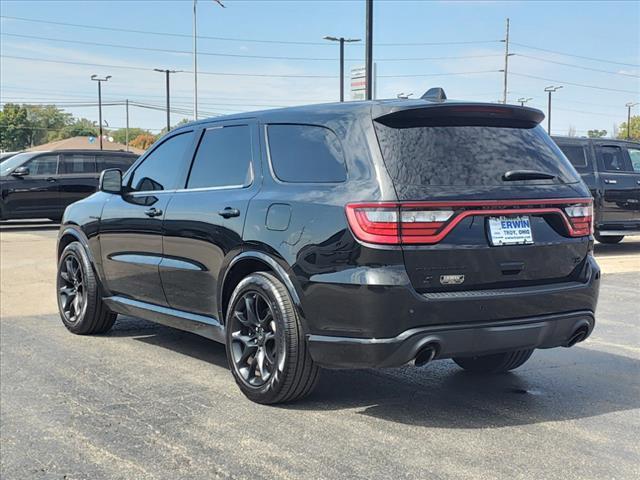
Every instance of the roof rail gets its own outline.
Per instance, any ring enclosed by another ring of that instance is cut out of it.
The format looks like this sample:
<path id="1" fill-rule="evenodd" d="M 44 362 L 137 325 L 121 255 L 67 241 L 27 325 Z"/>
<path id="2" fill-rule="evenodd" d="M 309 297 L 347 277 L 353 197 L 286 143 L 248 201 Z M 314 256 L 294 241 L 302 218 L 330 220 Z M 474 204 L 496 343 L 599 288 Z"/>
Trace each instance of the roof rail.
<path id="1" fill-rule="evenodd" d="M 436 101 L 440 102 L 446 100 L 447 98 L 446 94 L 443 88 L 439 87 L 435 87 L 429 89 L 421 98 L 425 100 Z"/>

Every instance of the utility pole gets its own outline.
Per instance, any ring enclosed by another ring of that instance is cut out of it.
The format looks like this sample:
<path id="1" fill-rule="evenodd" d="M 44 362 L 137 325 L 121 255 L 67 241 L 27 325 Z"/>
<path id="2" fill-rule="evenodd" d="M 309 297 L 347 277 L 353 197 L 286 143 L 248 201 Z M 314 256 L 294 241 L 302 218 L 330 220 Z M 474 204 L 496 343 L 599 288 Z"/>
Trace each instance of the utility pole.
<path id="1" fill-rule="evenodd" d="M 627 140 L 630 140 L 631 136 L 631 131 L 630 127 L 631 119 L 631 108 L 636 106 L 640 104 L 638 102 L 634 103 L 630 102 L 625 105 L 626 106 L 628 110 L 627 121 Z"/>
<path id="2" fill-rule="evenodd" d="M 548 92 L 548 113 L 547 118 L 548 122 L 548 134 L 551 135 L 551 101 L 552 93 L 555 92 L 560 89 L 564 87 L 561 86 L 549 86 L 544 89 L 545 92 Z"/>
<path id="3" fill-rule="evenodd" d="M 129 149 L 129 100 L 127 99 L 125 100 L 126 120 L 125 140 L 126 142 L 126 150 L 128 153 Z"/>
<path id="4" fill-rule="evenodd" d="M 194 85 L 194 97 L 193 112 L 194 120 L 198 120 L 198 91 L 197 48 L 197 0 L 193 0 L 193 20 L 192 24 L 193 38 L 193 63 Z M 222 1 L 223 0 L 212 0 L 216 3 L 223 8 L 226 8 Z"/>
<path id="5" fill-rule="evenodd" d="M 517 101 L 520 102 L 521 106 L 523 106 L 531 100 L 533 99 L 532 97 L 524 98 L 526 97 L 521 97 L 520 99 L 519 97 Z"/>
<path id="6" fill-rule="evenodd" d="M 503 103 L 506 104 L 507 102 L 508 77 L 508 59 L 510 55 L 509 52 L 509 35 L 510 21 L 508 17 L 506 20 L 506 34 L 504 42 L 505 42 L 505 52 L 504 75 L 504 84 L 503 99 Z"/>
<path id="7" fill-rule="evenodd" d="M 330 36 L 326 36 L 322 38 L 331 42 L 332 41 L 339 42 L 340 48 L 340 102 L 344 102 L 344 43 L 350 43 L 362 41 L 360 39 L 339 37 Z"/>
<path id="8" fill-rule="evenodd" d="M 102 117 L 102 111 L 101 88 L 101 83 L 107 81 L 111 78 L 110 74 L 102 78 L 99 77 L 95 74 L 91 75 L 91 80 L 98 82 L 98 95 L 99 117 L 99 142 L 100 150 L 104 149 L 103 148 L 103 138 Z"/>
<path id="9" fill-rule="evenodd" d="M 155 67 L 154 71 L 162 73 L 165 73 L 166 85 L 166 105 L 167 127 L 167 132 L 169 132 L 171 127 L 170 126 L 170 73 L 176 73 L 180 72 L 179 70 L 159 69 Z"/>
<path id="10" fill-rule="evenodd" d="M 373 67 L 373 0 L 366 0 L 366 35 L 365 58 L 365 75 L 366 81 L 365 100 L 372 100 Z"/>

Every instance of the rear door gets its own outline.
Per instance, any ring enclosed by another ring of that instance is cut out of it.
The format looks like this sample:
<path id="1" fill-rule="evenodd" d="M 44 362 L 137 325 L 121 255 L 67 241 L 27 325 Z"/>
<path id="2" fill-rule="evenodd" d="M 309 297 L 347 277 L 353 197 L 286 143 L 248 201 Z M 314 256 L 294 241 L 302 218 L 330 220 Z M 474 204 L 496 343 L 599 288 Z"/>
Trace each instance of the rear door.
<path id="1" fill-rule="evenodd" d="M 570 226 L 566 210 L 580 197 L 584 208 L 570 211 L 586 216 L 588 212 L 589 194 L 577 173 L 555 144 L 535 121 L 513 118 L 522 112 L 491 106 L 489 115 L 485 106 L 477 111 L 471 108 L 467 118 L 465 108 L 456 106 L 453 118 L 442 106 L 437 116 L 431 117 L 428 112 L 400 112 L 374 122 L 384 162 L 394 182 L 400 203 L 398 213 L 406 267 L 413 285 L 419 291 L 430 292 L 524 286 L 575 280 L 589 250 L 589 221 Z M 526 178 L 531 171 L 547 174 L 547 178 Z M 523 177 L 506 172 L 522 172 Z"/>
<path id="2" fill-rule="evenodd" d="M 164 222 L 164 257 L 160 265 L 160 274 L 169 305 L 173 308 L 207 316 L 218 317 L 217 289 L 221 270 L 226 257 L 241 248 L 244 224 L 250 199 L 256 194 L 261 178 L 258 163 L 252 159 L 258 158 L 259 146 L 256 124 L 245 122 L 209 126 L 197 133 L 198 145 L 185 188 L 177 191 L 168 207 Z"/>
<path id="3" fill-rule="evenodd" d="M 622 144 L 608 144 L 604 143 L 596 146 L 596 150 L 599 164 L 601 185 L 603 192 L 603 204 L 602 213 L 598 227 L 603 230 L 616 230 L 629 228 L 633 229 L 640 228 L 640 178 L 640 173 L 634 170 L 631 155 L 636 159 L 638 149 L 627 148 Z"/>
<path id="4" fill-rule="evenodd" d="M 60 205 L 57 176 L 59 155 L 55 153 L 46 153 L 34 157 L 21 166 L 29 168 L 29 174 L 21 177 L 8 176 L 5 187 L 5 207 L 7 216 L 30 218 L 42 217 L 47 218 L 60 216 L 62 212 Z"/>
<path id="5" fill-rule="evenodd" d="M 158 267 L 162 259 L 162 223 L 170 200 L 176 189 L 183 185 L 187 174 L 188 164 L 187 160 L 193 147 L 193 131 L 181 131 L 168 137 L 154 148 L 124 179 L 125 191 L 120 195 L 111 195 L 103 209 L 100 225 L 100 239 L 102 262 L 108 289 L 113 293 L 137 300 L 163 306 L 167 304 L 160 280 Z"/>
<path id="6" fill-rule="evenodd" d="M 92 153 L 78 152 L 64 152 L 61 157 L 58 179 L 61 209 L 63 210 L 69 205 L 90 195 L 96 191 L 98 182 L 98 178 L 96 162 L 96 155 Z"/>

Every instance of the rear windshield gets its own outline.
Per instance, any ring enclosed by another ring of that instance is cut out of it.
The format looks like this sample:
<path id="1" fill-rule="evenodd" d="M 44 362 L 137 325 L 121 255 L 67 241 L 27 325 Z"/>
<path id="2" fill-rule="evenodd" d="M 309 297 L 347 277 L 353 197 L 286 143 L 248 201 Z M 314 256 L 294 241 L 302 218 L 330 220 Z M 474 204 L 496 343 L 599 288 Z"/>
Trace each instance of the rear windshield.
<path id="1" fill-rule="evenodd" d="M 541 127 L 523 128 L 476 126 L 439 126 L 404 128 L 393 128 L 374 122 L 384 161 L 394 181 L 406 185 L 465 186 L 517 184 L 573 183 L 581 181 L 578 174 Z M 533 170 L 553 174 L 556 178 L 548 180 L 521 180 L 506 182 L 501 178 L 504 173 L 513 170 Z"/>

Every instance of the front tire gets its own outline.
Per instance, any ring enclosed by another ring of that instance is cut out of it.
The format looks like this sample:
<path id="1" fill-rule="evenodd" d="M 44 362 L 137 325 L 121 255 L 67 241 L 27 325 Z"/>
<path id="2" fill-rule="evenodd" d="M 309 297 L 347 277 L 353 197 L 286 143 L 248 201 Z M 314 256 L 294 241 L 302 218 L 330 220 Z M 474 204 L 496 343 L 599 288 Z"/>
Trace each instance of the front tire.
<path id="1" fill-rule="evenodd" d="M 468 371 L 476 373 L 503 373 L 517 368 L 524 364 L 532 355 L 534 349 L 529 349 L 488 355 L 470 357 L 459 357 L 453 358 L 453 361 L 462 368 Z"/>
<path id="2" fill-rule="evenodd" d="M 309 354 L 301 322 L 287 289 L 278 278 L 268 272 L 258 272 L 245 277 L 236 287 L 231 297 L 226 318 L 226 350 L 230 369 L 239 387 L 246 397 L 255 402 L 263 404 L 273 404 L 298 400 L 309 394 L 317 383 L 319 371 Z"/>
<path id="3" fill-rule="evenodd" d="M 596 233 L 595 232 L 594 236 L 597 241 L 604 244 L 615 244 L 619 243 L 623 240 L 624 236 L 601 236 L 600 234 Z"/>
<path id="4" fill-rule="evenodd" d="M 117 314 L 110 311 L 103 301 L 100 287 L 85 249 L 80 242 L 72 242 L 64 250 L 59 260 L 57 278 L 57 297 L 60 316 L 65 327 L 73 333 L 82 335 L 106 333 L 114 324 Z"/>

